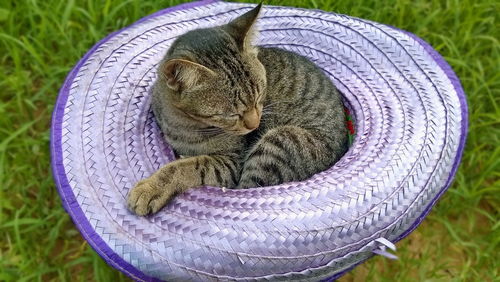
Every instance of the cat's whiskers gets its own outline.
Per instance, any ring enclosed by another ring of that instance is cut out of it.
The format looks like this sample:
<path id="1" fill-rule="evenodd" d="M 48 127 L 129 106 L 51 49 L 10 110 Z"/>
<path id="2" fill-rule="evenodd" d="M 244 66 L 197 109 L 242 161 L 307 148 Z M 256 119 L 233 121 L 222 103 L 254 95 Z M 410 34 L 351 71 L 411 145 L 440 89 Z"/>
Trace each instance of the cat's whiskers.
<path id="1" fill-rule="evenodd" d="M 282 113 L 276 112 L 268 111 L 270 112 L 263 112 L 261 118 L 262 122 L 263 121 L 267 120 L 265 119 L 273 115 L 278 115 Z"/>

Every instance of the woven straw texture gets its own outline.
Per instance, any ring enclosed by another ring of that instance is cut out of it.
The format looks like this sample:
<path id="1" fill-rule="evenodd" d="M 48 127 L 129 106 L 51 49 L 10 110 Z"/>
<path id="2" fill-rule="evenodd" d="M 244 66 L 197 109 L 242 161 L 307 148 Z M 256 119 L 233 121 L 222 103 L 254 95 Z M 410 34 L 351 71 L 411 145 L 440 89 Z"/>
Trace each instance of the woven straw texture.
<path id="1" fill-rule="evenodd" d="M 306 181 L 248 190 L 229 190 L 211 187 L 193 189 L 177 197 L 155 216 L 143 217 L 134 216 L 126 209 L 126 195 L 136 182 L 148 176 L 175 157 L 156 124 L 150 108 L 150 88 L 155 78 L 158 63 L 175 38 L 191 29 L 220 25 L 248 10 L 253 5 L 203 1 L 161 11 L 107 37 L 90 50 L 69 75 L 57 102 L 52 125 L 52 151 L 54 176 L 65 207 L 86 239 L 107 262 L 136 280 L 287 280 L 319 280 L 334 277 L 370 257 L 381 245 L 376 239 L 383 237 L 394 243 L 413 230 L 449 185 L 460 159 L 467 127 L 467 113 L 462 90 L 450 67 L 425 43 L 413 35 L 381 24 L 337 14 L 292 8 L 265 6 L 258 21 L 259 36 L 256 43 L 263 46 L 276 46 L 305 55 L 324 70 L 343 93 L 356 122 L 356 137 L 348 153 L 334 166 Z"/>

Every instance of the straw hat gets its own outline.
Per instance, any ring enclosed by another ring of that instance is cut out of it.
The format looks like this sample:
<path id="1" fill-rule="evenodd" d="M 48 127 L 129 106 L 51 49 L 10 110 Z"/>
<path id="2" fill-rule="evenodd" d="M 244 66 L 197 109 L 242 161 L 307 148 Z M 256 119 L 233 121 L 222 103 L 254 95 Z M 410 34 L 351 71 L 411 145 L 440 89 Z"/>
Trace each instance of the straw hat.
<path id="1" fill-rule="evenodd" d="M 65 207 L 86 240 L 107 262 L 136 280 L 164 279 L 173 280 L 246 280 L 250 279 L 317 280 L 337 276 L 376 253 L 392 257 L 385 249 L 411 232 L 421 221 L 449 185 L 460 161 L 467 129 L 467 107 L 460 83 L 448 65 L 430 46 L 414 35 L 388 26 L 352 17 L 313 10 L 265 6 L 257 23 L 260 35 L 256 40 L 259 45 L 280 47 L 305 55 L 324 70 L 343 93 L 356 125 L 356 137 L 348 153 L 334 166 L 306 181 L 246 190 L 229 190 L 211 187 L 192 189 L 176 198 L 156 215 L 140 218 L 126 210 L 126 195 L 135 183 L 175 158 L 171 148 L 164 141 L 151 112 L 149 90 L 156 76 L 157 64 L 176 37 L 192 29 L 223 24 L 250 8 L 248 4 L 201 1 L 170 8 L 151 15 L 105 38 L 94 46 L 72 70 L 62 88 L 54 110 L 51 144 L 54 177 Z"/>

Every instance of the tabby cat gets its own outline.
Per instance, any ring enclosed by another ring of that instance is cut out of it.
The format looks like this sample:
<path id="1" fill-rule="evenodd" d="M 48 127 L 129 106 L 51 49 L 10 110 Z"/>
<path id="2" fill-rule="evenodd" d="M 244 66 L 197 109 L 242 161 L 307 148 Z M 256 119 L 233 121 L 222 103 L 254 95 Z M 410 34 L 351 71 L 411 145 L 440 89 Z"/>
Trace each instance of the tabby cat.
<path id="1" fill-rule="evenodd" d="M 181 36 L 173 43 L 158 68 L 158 78 L 152 90 L 152 106 L 156 119 L 168 142 L 182 158 L 165 165 L 151 176 L 137 183 L 128 196 L 129 209 L 139 215 L 155 214 L 176 194 L 192 187 L 198 187 L 206 185 L 233 188 L 258 187 L 303 180 L 333 165 L 347 150 L 347 134 L 342 101 L 338 91 L 329 79 L 319 68 L 302 56 L 281 49 L 252 46 L 251 41 L 255 31 L 253 26 L 262 6 L 258 6 L 223 26 L 193 30 Z"/>

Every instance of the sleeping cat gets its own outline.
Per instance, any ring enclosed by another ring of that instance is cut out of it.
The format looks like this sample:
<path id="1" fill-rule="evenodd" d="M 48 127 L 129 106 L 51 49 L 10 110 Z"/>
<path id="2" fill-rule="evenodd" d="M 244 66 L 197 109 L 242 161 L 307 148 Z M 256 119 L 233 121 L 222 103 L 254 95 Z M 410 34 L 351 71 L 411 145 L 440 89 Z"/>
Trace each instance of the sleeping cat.
<path id="1" fill-rule="evenodd" d="M 206 185 L 233 188 L 258 187 L 303 180 L 332 166 L 347 150 L 347 135 L 343 106 L 339 92 L 328 78 L 319 68 L 302 56 L 281 49 L 252 46 L 251 39 L 255 32 L 253 26 L 261 8 L 258 6 L 227 24 L 220 27 L 193 30 L 179 37 L 171 46 L 158 68 L 158 78 L 152 89 L 152 106 L 156 119 L 168 142 L 182 158 L 168 164 L 161 168 L 151 176 L 137 183 L 128 196 L 129 209 L 139 215 L 155 214 L 176 194 L 191 188 Z"/>

